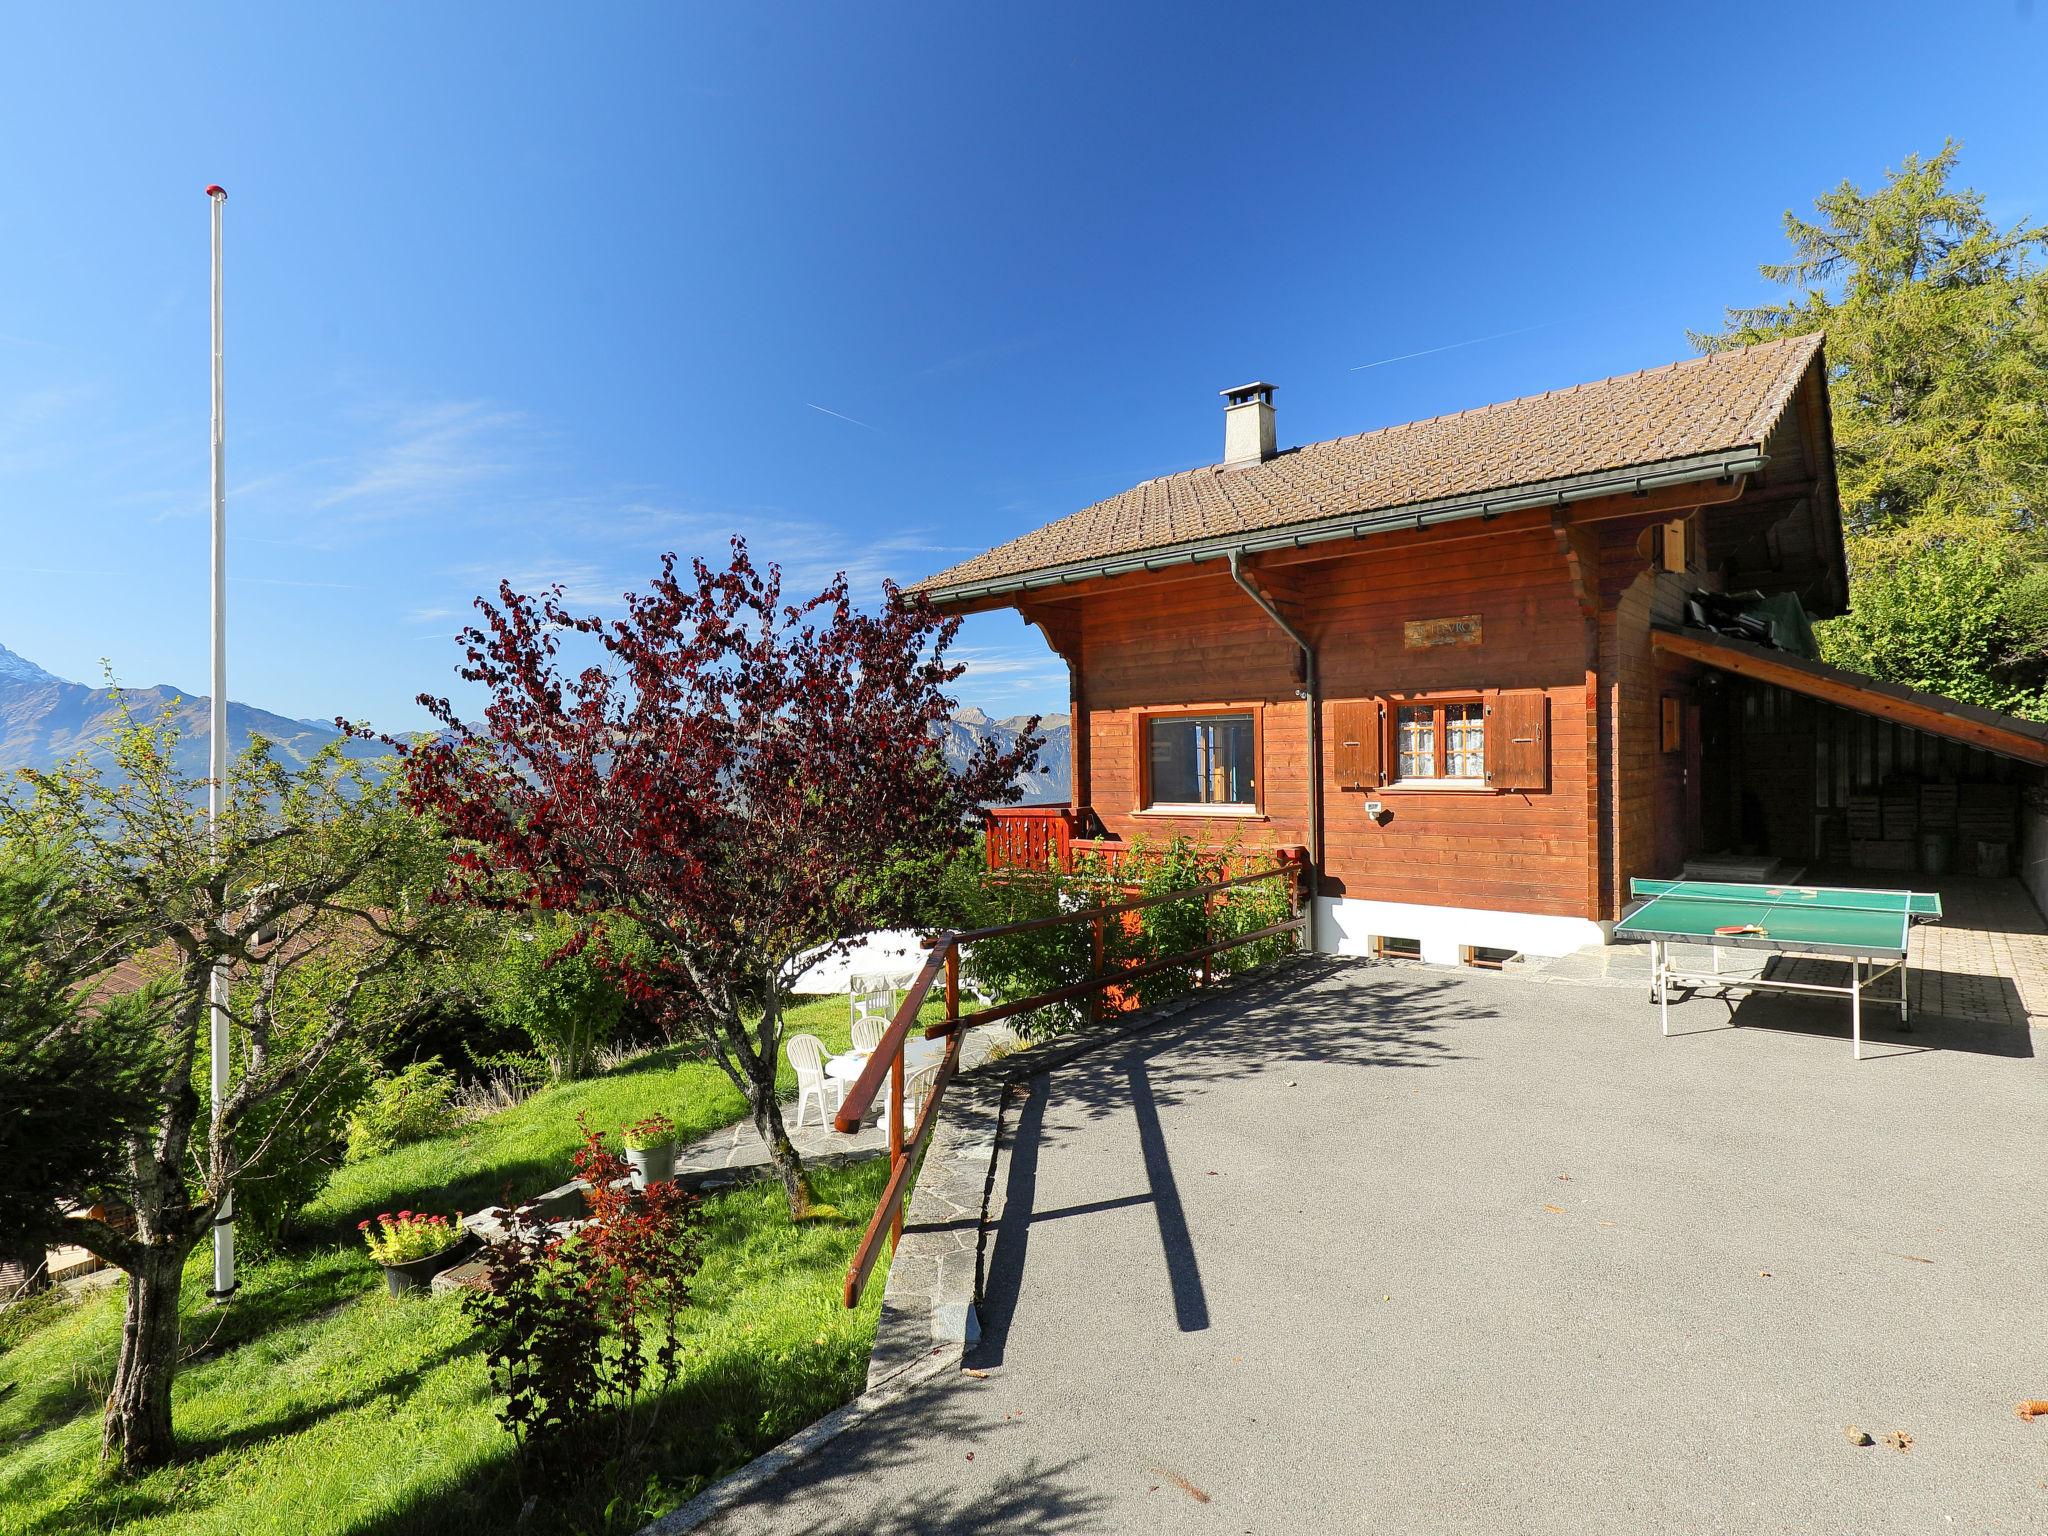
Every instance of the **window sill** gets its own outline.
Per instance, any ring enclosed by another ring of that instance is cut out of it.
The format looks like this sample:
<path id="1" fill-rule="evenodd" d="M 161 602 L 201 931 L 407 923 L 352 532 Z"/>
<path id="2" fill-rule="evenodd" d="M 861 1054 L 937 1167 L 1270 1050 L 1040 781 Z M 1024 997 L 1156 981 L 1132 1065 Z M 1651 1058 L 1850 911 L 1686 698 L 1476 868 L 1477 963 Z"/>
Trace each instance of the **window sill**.
<path id="1" fill-rule="evenodd" d="M 1436 779 L 1406 779 L 1391 782 L 1367 794 L 1436 793 L 1463 794 L 1493 794 L 1499 792 L 1482 780 Z"/>
<path id="2" fill-rule="evenodd" d="M 1266 820 L 1265 814 L 1256 806 L 1155 804 L 1137 809 L 1132 814 L 1141 817 L 1168 818 L 1226 818 L 1238 820 Z"/>

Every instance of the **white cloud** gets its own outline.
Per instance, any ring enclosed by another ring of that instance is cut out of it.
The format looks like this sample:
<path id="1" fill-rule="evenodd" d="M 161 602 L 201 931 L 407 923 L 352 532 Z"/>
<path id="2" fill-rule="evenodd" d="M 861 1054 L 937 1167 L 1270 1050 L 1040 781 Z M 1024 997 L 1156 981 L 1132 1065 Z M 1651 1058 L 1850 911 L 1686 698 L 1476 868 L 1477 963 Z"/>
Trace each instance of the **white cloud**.
<path id="1" fill-rule="evenodd" d="M 512 435 L 526 424 L 521 413 L 478 401 L 444 401 L 388 411 L 383 436 L 364 450 L 343 481 L 318 496 L 313 505 L 326 508 L 355 504 L 357 514 L 373 516 L 413 508 L 423 502 L 445 500 L 518 469 L 525 455 Z"/>

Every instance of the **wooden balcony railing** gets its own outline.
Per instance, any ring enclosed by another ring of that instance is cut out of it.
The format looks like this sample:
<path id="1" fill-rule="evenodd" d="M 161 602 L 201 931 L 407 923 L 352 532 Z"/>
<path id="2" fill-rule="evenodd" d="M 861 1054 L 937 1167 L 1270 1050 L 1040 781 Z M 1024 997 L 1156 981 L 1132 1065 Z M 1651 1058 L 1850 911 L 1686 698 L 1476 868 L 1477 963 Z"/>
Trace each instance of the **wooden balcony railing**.
<path id="1" fill-rule="evenodd" d="M 1228 950 L 1284 934 L 1306 935 L 1300 860 L 1284 858 L 1268 868 L 1167 893 L 986 929 L 942 933 L 930 940 L 930 953 L 857 1081 L 848 1090 L 835 1116 L 835 1129 L 848 1134 L 858 1131 L 886 1077 L 890 1085 L 887 1111 L 890 1178 L 848 1271 L 844 1291 L 845 1306 L 856 1307 L 877 1262 L 885 1231 L 893 1248 L 903 1231 L 903 1212 L 911 1173 L 937 1119 L 944 1093 L 956 1072 L 966 1031 L 1062 1002 L 1091 998 L 1091 1014 L 1099 1018 L 1104 994 L 1176 967 L 1201 964 L 1201 984 L 1209 984 L 1213 957 Z M 1170 902 L 1199 899 L 1207 912 L 1220 892 L 1270 879 L 1286 883 L 1289 917 L 1281 922 L 1216 941 L 1210 929 L 1202 946 L 1133 966 L 1107 963 L 1105 923 Z M 960 1010 L 961 956 L 975 942 L 1053 928 L 1085 926 L 1092 928 L 1092 960 L 1087 980 L 1028 997 L 962 1014 Z M 907 1137 L 903 1118 L 906 1043 L 931 990 L 943 979 L 946 1017 L 923 1027 L 925 1038 L 944 1038 L 947 1046 L 930 1090 Z"/>
<path id="2" fill-rule="evenodd" d="M 1134 871 L 1132 865 L 1147 855 L 1146 846 L 1100 835 L 1102 825 L 1091 811 L 1075 812 L 1062 805 L 989 808 L 984 828 L 985 866 L 990 873 L 1092 873 L 1114 878 Z M 1243 873 L 1273 860 L 1300 859 L 1303 849 L 1256 847 L 1210 848 L 1218 873 Z"/>
<path id="3" fill-rule="evenodd" d="M 986 812 L 985 833 L 986 866 L 988 870 L 1067 871 L 1073 839 L 1086 833 L 1091 818 L 1061 806 L 994 807 Z"/>

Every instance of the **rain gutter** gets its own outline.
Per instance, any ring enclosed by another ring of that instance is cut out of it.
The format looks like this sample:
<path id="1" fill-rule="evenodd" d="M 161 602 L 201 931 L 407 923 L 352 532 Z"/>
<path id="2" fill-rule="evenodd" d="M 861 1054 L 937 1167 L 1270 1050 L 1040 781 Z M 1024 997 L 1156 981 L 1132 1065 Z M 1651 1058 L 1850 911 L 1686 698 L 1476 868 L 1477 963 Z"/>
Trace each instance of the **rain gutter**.
<path id="1" fill-rule="evenodd" d="M 1304 661 L 1302 697 L 1304 701 L 1307 755 L 1307 873 L 1304 909 L 1306 950 L 1312 955 L 1317 949 L 1316 903 L 1321 891 L 1323 792 L 1321 765 L 1320 684 L 1317 656 L 1313 645 L 1285 616 L 1267 594 L 1244 573 L 1241 551 L 1231 549 L 1227 556 L 1231 578 L 1254 601 L 1274 624 L 1299 647 Z"/>

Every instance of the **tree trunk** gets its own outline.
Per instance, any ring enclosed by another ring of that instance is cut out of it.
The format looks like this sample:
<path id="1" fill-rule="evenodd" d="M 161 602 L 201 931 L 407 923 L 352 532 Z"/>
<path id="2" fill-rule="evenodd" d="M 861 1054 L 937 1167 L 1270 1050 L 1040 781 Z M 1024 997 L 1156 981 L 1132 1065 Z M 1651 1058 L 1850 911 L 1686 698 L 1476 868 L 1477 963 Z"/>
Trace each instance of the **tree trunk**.
<path id="1" fill-rule="evenodd" d="M 114 1383 L 106 1406 L 102 1459 L 118 1457 L 125 1470 L 165 1464 L 173 1454 L 171 1395 L 180 1343 L 179 1305 L 182 1271 L 188 1245 L 160 1241 L 144 1247 L 140 1264 L 130 1272 L 122 1341 Z"/>
<path id="2" fill-rule="evenodd" d="M 803 1164 L 785 1129 L 776 1093 L 772 1057 L 766 1082 L 752 1080 L 753 1122 L 768 1152 L 771 1163 L 785 1190 L 792 1221 L 801 1220 L 818 1212 L 813 1191 Z"/>

